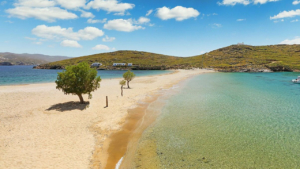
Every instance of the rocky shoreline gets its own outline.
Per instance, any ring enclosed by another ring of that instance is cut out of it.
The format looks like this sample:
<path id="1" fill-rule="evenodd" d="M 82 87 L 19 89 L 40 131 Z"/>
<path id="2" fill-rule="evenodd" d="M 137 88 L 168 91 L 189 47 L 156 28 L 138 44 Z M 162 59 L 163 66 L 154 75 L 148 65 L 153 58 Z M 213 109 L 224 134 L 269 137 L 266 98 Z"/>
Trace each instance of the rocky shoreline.
<path id="1" fill-rule="evenodd" d="M 253 66 L 233 67 L 228 68 L 216 67 L 207 67 L 210 69 L 214 69 L 215 71 L 222 72 L 266 72 L 264 73 L 271 72 L 300 72 L 299 70 L 293 70 L 286 67 L 279 66 L 275 67 L 270 67 L 263 65 L 251 65 Z M 198 69 L 198 67 L 184 66 L 143 66 L 123 67 L 118 67 L 108 66 L 106 67 L 100 67 L 96 69 L 101 70 L 129 70 L 127 69 L 136 70 L 165 70 L 184 69 L 188 70 L 193 69 Z M 43 65 L 41 66 L 34 66 L 34 69 L 64 69 L 64 67 L 63 66 L 55 65 L 52 66 L 48 65 Z"/>
<path id="2" fill-rule="evenodd" d="M 13 64 L 9 62 L 0 62 L 0 66 L 13 66 Z"/>
<path id="3" fill-rule="evenodd" d="M 22 62 L 13 63 L 9 62 L 0 62 L 0 66 L 22 66 L 27 65 L 25 66 L 35 65 L 33 64 L 26 64 Z"/>

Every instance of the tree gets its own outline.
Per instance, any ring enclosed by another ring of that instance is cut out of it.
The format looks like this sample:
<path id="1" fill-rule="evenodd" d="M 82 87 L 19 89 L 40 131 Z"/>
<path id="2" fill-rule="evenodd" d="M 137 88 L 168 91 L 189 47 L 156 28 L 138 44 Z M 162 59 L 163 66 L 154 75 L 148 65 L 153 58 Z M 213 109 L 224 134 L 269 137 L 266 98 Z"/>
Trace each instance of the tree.
<path id="1" fill-rule="evenodd" d="M 89 64 L 85 62 L 82 62 L 77 65 L 71 66 L 66 67 L 66 70 L 62 72 L 58 73 L 57 80 L 54 82 L 57 84 L 56 89 L 61 90 L 67 95 L 70 94 L 76 95 L 80 98 L 80 103 L 83 104 L 84 102 L 84 98 L 83 100 L 82 94 L 88 94 L 90 100 L 92 97 L 91 92 L 95 91 L 96 90 L 100 87 L 100 83 L 101 79 L 100 76 L 97 76 L 97 70 L 93 68 L 92 67 L 91 69 Z"/>
<path id="2" fill-rule="evenodd" d="M 129 70 L 123 74 L 123 77 L 125 81 L 126 79 L 128 88 L 130 88 L 129 83 L 129 82 L 133 80 L 135 76 L 135 74 Z"/>
<path id="3" fill-rule="evenodd" d="M 121 96 L 123 96 L 123 86 L 126 85 L 126 81 L 125 80 L 121 80 L 120 82 L 121 88 Z"/>

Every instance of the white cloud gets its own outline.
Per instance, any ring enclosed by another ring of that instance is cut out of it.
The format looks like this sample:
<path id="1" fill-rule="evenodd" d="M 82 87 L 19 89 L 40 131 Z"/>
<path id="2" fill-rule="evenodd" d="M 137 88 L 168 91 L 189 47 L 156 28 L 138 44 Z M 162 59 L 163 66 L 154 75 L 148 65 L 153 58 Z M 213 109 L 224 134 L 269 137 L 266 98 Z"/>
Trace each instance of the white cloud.
<path id="1" fill-rule="evenodd" d="M 163 20 L 173 19 L 177 19 L 175 20 L 180 21 L 194 17 L 195 19 L 200 13 L 198 11 L 192 8 L 188 8 L 180 6 L 177 6 L 172 9 L 166 7 L 158 8 L 157 15 L 156 13 L 157 17 L 158 17 Z"/>
<path id="2" fill-rule="evenodd" d="M 126 15 L 124 12 L 118 12 L 120 13 L 115 13 L 113 14 L 117 16 L 121 16 L 128 15 L 126 16 L 132 15 L 128 12 L 126 12 Z"/>
<path id="3" fill-rule="evenodd" d="M 37 38 L 25 37 L 25 39 L 32 40 L 34 41 L 38 39 Z"/>
<path id="4" fill-rule="evenodd" d="M 274 23 L 283 22 L 284 22 L 284 19 L 280 19 L 282 20 L 275 20 Z"/>
<path id="5" fill-rule="evenodd" d="M 212 23 L 212 28 L 218 28 L 222 27 L 222 24 L 214 23 L 213 25 Z"/>
<path id="6" fill-rule="evenodd" d="M 93 24 L 98 23 L 105 23 L 107 20 L 107 18 L 105 18 L 101 20 L 88 19 L 87 23 Z"/>
<path id="7" fill-rule="evenodd" d="M 278 19 L 286 18 L 291 17 L 299 16 L 300 14 L 300 9 L 296 9 L 298 10 L 285 11 L 281 12 L 278 14 L 272 17 L 270 17 L 271 20 Z"/>
<path id="8" fill-rule="evenodd" d="M 223 0 L 222 2 L 218 2 L 218 5 L 232 5 L 233 6 L 237 4 L 249 5 L 250 3 L 250 1 L 248 0 Z"/>
<path id="9" fill-rule="evenodd" d="M 237 19 L 238 22 L 245 21 L 247 19 Z"/>
<path id="10" fill-rule="evenodd" d="M 66 20 L 67 19 L 73 19 L 77 18 L 77 15 L 73 13 L 67 11 L 57 7 L 38 8 L 34 7 L 14 7 L 16 8 L 8 9 L 5 11 L 11 15 L 8 16 L 12 17 L 16 17 L 21 19 L 34 18 L 50 22 L 55 22 L 57 18 L 58 19 Z"/>
<path id="11" fill-rule="evenodd" d="M 146 16 L 148 16 L 152 14 L 153 10 L 152 9 L 150 10 L 146 13 Z"/>
<path id="12" fill-rule="evenodd" d="M 80 10 L 81 13 L 82 11 L 81 17 L 88 18 L 94 18 L 95 17 L 91 12 L 87 12 L 83 10 Z"/>
<path id="13" fill-rule="evenodd" d="M 137 24 L 143 24 L 151 22 L 150 21 L 150 19 L 145 17 L 140 17 L 137 22 L 139 23 Z"/>
<path id="14" fill-rule="evenodd" d="M 115 40 L 117 38 L 113 37 L 108 37 L 107 35 L 101 40 L 104 42 L 111 42 Z"/>
<path id="15" fill-rule="evenodd" d="M 40 45 L 43 43 L 39 41 L 37 42 L 33 42 L 33 44 Z"/>
<path id="16" fill-rule="evenodd" d="M 65 8 L 70 9 L 78 9 L 76 8 L 84 7 L 86 3 L 86 0 L 55 0 L 58 4 Z"/>
<path id="17" fill-rule="evenodd" d="M 54 7 L 56 5 L 55 1 L 51 0 L 18 0 L 15 4 L 14 2 L 14 6 L 32 7 Z"/>
<path id="18" fill-rule="evenodd" d="M 86 0 L 17 0 L 16 4 L 15 2 L 14 5 L 15 6 L 32 7 L 53 7 L 57 5 L 59 5 L 64 8 L 71 9 L 77 9 L 81 7 L 84 7 L 86 3 Z"/>
<path id="19" fill-rule="evenodd" d="M 294 0 L 292 4 L 295 5 L 296 5 L 300 4 L 300 0 Z"/>
<path id="20" fill-rule="evenodd" d="M 264 4 L 268 2 L 276 2 L 280 0 L 254 0 L 254 4 Z"/>
<path id="21" fill-rule="evenodd" d="M 63 41 L 62 41 L 60 45 L 66 47 L 70 47 L 81 48 L 82 47 L 77 41 L 71 40 L 65 40 Z"/>
<path id="22" fill-rule="evenodd" d="M 300 20 L 296 19 L 294 20 L 290 21 L 292 22 L 298 22 Z"/>
<path id="23" fill-rule="evenodd" d="M 98 29 L 99 28 L 91 27 L 87 27 L 76 32 L 73 31 L 73 28 L 62 28 L 59 26 L 55 26 L 49 27 L 45 25 L 40 25 L 38 26 L 32 30 L 32 34 L 33 34 L 39 37 L 49 39 L 62 39 L 81 40 L 92 40 L 96 38 L 104 35 L 104 33 L 103 31 Z"/>
<path id="24" fill-rule="evenodd" d="M 257 4 L 264 4 L 268 2 L 275 2 L 280 0 L 224 0 L 221 2 L 217 2 L 219 6 L 220 5 L 228 5 L 226 6 L 230 5 L 233 6 L 239 4 L 246 5 L 250 5 L 248 4 L 252 3 L 256 5 Z"/>
<path id="25" fill-rule="evenodd" d="M 99 44 L 100 45 L 97 45 L 91 49 L 95 50 L 110 50 L 110 48 L 108 46 Z"/>
<path id="26" fill-rule="evenodd" d="M 67 0 L 16 0 L 16 3 L 12 4 L 16 7 L 9 9 L 6 10 L 10 17 L 15 17 L 23 19 L 32 18 L 34 18 L 50 22 L 53 22 L 57 20 L 55 19 L 73 19 L 78 18 L 76 14 L 73 13 L 59 7 L 60 6 L 64 8 L 71 9 L 77 9 L 81 7 L 85 6 L 86 0 L 71 0 L 73 1 Z M 87 16 L 91 17 L 94 15 L 90 13 L 88 13 L 87 12 L 82 14 L 83 17 L 87 17 Z"/>
<path id="27" fill-rule="evenodd" d="M 289 40 L 291 39 L 287 39 L 281 42 L 280 44 L 290 44 L 288 45 L 296 44 L 300 44 L 300 37 L 294 37 L 296 38 Z"/>
<path id="28" fill-rule="evenodd" d="M 111 20 L 107 22 L 104 26 L 105 29 L 112 30 L 122 31 L 126 32 L 130 32 L 141 29 L 144 29 L 144 27 L 135 25 L 134 26 L 131 19 L 126 20 L 122 19 L 114 19 L 116 20 Z"/>
<path id="29" fill-rule="evenodd" d="M 136 6 L 134 4 L 126 3 L 121 3 L 117 1 L 119 0 L 91 0 L 86 6 L 87 9 L 93 8 L 94 9 L 107 11 L 109 13 L 113 12 L 116 13 L 123 15 L 124 15 L 125 11 L 131 9 L 132 9 Z"/>

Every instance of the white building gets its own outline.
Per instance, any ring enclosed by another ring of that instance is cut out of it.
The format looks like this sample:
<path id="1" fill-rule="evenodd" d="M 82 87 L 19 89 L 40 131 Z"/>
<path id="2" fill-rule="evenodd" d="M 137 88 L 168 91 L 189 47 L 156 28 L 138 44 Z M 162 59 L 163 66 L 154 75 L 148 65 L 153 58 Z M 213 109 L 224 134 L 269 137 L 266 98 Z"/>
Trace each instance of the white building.
<path id="1" fill-rule="evenodd" d="M 132 63 L 128 63 L 127 66 L 133 66 L 133 64 Z"/>
<path id="2" fill-rule="evenodd" d="M 113 63 L 113 66 L 126 66 L 126 63 Z"/>
<path id="3" fill-rule="evenodd" d="M 102 64 L 98 62 L 94 63 L 90 66 L 93 67 L 100 67 Z"/>

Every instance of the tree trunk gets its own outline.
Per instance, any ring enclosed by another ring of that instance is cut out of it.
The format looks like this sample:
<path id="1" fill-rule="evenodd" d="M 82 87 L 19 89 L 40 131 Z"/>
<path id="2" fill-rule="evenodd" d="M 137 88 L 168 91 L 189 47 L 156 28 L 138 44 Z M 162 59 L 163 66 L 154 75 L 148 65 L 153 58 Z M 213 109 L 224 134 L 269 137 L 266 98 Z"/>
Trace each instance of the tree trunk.
<path id="1" fill-rule="evenodd" d="M 80 98 L 80 103 L 83 104 L 84 104 L 84 100 L 82 96 L 82 94 L 78 94 L 79 100 Z"/>
<path id="2" fill-rule="evenodd" d="M 123 86 L 121 86 L 121 96 L 123 96 Z"/>
<path id="3" fill-rule="evenodd" d="M 127 81 L 128 89 L 130 89 L 129 82 L 130 81 Z"/>

